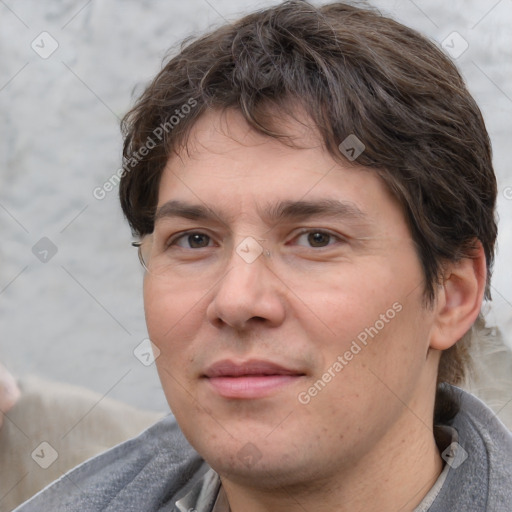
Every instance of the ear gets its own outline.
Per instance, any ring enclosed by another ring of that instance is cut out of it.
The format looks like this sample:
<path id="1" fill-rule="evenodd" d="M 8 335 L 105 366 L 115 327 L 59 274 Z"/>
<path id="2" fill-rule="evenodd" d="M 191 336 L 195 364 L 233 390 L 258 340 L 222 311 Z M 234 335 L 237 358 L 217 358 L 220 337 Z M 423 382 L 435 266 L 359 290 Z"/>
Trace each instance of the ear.
<path id="1" fill-rule="evenodd" d="M 477 240 L 472 257 L 462 259 L 457 262 L 450 262 L 444 268 L 442 284 L 439 288 L 435 306 L 435 319 L 431 334 L 430 348 L 440 350 L 445 350 L 456 344 L 471 327 L 475 321 L 481 309 L 486 283 L 487 271 L 485 254 L 481 242 Z"/>

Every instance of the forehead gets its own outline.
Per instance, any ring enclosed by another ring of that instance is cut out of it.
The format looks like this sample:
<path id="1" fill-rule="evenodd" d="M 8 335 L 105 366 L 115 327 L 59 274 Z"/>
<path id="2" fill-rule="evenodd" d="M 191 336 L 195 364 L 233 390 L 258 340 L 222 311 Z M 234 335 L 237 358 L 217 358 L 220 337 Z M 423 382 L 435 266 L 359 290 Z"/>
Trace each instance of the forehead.
<path id="1" fill-rule="evenodd" d="M 325 148 L 316 130 L 304 117 L 300 119 L 280 118 L 278 129 L 288 135 L 290 144 L 255 131 L 236 109 L 224 112 L 211 111 L 202 116 L 191 129 L 186 145 L 169 159 L 162 175 L 159 189 L 158 208 L 169 202 L 183 202 L 221 211 L 235 218 L 250 213 L 264 217 L 266 213 L 282 210 L 283 205 L 300 202 L 343 202 L 348 213 L 358 213 L 360 218 L 379 218 L 386 212 L 395 217 L 399 206 L 380 177 L 375 171 L 334 158 Z"/>

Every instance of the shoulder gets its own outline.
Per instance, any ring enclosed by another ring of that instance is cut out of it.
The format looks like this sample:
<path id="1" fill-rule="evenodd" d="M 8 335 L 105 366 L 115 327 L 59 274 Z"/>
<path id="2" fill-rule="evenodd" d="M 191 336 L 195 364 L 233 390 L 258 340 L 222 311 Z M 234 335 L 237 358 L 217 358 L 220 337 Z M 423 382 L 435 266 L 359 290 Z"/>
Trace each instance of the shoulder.
<path id="1" fill-rule="evenodd" d="M 459 411 L 450 424 L 458 432 L 457 450 L 459 454 L 454 461 L 447 460 L 447 464 L 451 466 L 442 489 L 432 508 L 433 511 L 442 510 L 464 511 L 469 510 L 491 512 L 507 512 L 511 510 L 512 498 L 512 434 L 491 409 L 475 396 L 459 388 L 451 386 L 453 396 L 459 405 Z"/>
<path id="2" fill-rule="evenodd" d="M 16 512 L 28 512 L 46 510 L 57 512 L 119 510 L 127 511 L 156 510 L 175 501 L 208 470 L 207 466 L 185 439 L 173 417 L 169 416 L 148 429 L 137 437 L 121 444 L 73 469 L 33 498 L 18 508 Z"/>
<path id="3" fill-rule="evenodd" d="M 461 402 L 461 412 L 455 422 L 455 426 L 462 430 L 464 437 L 467 441 L 467 450 L 475 452 L 475 471 L 482 470 L 486 467 L 487 471 L 487 493 L 488 499 L 486 511 L 506 511 L 511 510 L 512 504 L 512 433 L 492 410 L 479 399 L 471 394 L 460 390 Z M 480 453 L 480 461 L 476 460 L 476 453 Z M 487 465 L 483 462 L 487 458 Z"/>

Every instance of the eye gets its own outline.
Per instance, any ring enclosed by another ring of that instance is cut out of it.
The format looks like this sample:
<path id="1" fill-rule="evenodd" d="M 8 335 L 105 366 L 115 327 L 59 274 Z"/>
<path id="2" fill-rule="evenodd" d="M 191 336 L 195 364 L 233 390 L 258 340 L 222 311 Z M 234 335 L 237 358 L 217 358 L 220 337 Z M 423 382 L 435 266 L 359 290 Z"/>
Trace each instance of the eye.
<path id="1" fill-rule="evenodd" d="M 204 233 L 198 232 L 188 232 L 180 235 L 172 239 L 167 245 L 168 249 L 173 246 L 178 246 L 185 249 L 199 249 L 209 247 L 213 242 L 210 236 Z"/>
<path id="2" fill-rule="evenodd" d="M 320 248 L 328 246 L 334 244 L 332 243 L 343 241 L 341 237 L 337 236 L 325 231 L 317 230 L 307 230 L 299 234 L 295 239 L 298 245 L 304 245 L 304 243 L 314 248 Z"/>

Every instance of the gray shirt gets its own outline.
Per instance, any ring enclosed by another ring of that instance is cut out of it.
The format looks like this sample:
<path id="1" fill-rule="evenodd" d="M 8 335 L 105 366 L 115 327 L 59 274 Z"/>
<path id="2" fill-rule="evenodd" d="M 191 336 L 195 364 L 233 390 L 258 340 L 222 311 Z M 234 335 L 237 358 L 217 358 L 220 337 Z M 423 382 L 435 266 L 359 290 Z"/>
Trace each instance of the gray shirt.
<path id="1" fill-rule="evenodd" d="M 147 430 L 138 437 L 122 444 L 80 465 L 17 509 L 16 512 L 112 512 L 116 511 L 131 512 L 187 512 L 191 509 L 197 512 L 226 512 L 229 508 L 218 476 L 189 445 L 172 417 L 168 417 Z M 442 452 L 446 462 L 443 472 L 415 512 L 512 512 L 512 434 L 486 405 L 470 394 L 453 386 L 453 391 L 459 397 L 461 409 L 448 426 L 452 443 Z"/>

